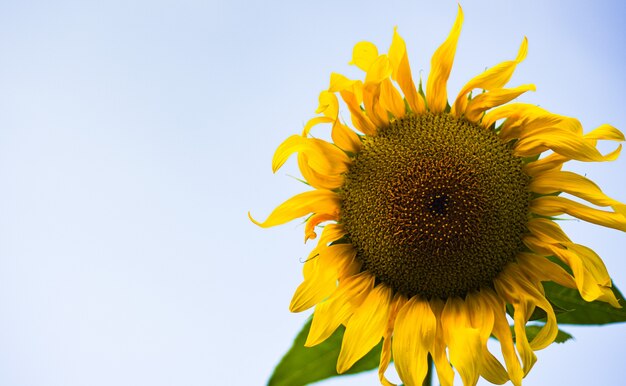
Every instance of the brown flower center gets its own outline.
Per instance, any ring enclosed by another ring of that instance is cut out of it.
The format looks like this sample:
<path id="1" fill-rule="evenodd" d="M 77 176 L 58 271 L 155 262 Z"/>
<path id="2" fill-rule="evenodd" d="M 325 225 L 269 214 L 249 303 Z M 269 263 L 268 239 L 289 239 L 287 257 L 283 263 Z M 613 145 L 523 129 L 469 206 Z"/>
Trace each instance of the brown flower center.
<path id="1" fill-rule="evenodd" d="M 512 154 L 510 146 L 502 142 L 493 131 L 447 114 L 427 114 L 402 118 L 379 130 L 376 136 L 366 137 L 362 150 L 355 156 L 341 191 L 341 218 L 364 269 L 374 274 L 378 281 L 385 283 L 406 296 L 421 295 L 427 298 L 438 297 L 464 296 L 469 291 L 492 285 L 493 279 L 522 248 L 522 236 L 525 232 L 530 194 L 528 187 L 529 178 L 522 170 L 522 160 Z"/>

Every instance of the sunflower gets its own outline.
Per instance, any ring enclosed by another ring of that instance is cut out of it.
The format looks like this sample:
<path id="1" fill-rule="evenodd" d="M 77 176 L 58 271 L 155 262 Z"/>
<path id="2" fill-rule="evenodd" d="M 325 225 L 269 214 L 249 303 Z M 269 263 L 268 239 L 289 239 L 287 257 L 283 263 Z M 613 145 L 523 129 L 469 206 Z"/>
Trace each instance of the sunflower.
<path id="1" fill-rule="evenodd" d="M 428 358 L 432 358 L 441 385 L 452 385 L 455 368 L 465 385 L 475 385 L 481 376 L 491 383 L 520 385 L 537 360 L 534 352 L 552 344 L 558 332 L 555 310 L 544 294 L 543 281 L 578 290 L 585 301 L 603 301 L 620 308 L 604 263 L 592 249 L 572 242 L 554 220 L 564 214 L 599 225 L 626 231 L 626 206 L 604 194 L 591 180 L 561 168 L 569 160 L 596 162 L 616 160 L 622 146 L 603 156 L 596 148 L 597 140 L 624 141 L 623 133 L 608 124 L 584 134 L 579 120 L 555 114 L 531 104 L 509 102 L 535 87 L 531 84 L 505 88 L 517 65 L 527 57 L 527 39 L 523 40 L 516 59 L 497 64 L 469 81 L 450 105 L 446 88 L 463 20 L 461 7 L 447 40 L 434 53 L 425 90 L 412 77 L 405 43 L 395 29 L 388 54 L 380 54 L 374 44 L 364 41 L 354 46 L 352 63 L 365 72 L 364 82 L 332 73 L 328 90 L 320 92 L 317 116 L 308 121 L 302 134 L 289 137 L 278 148 L 273 159 L 274 172 L 295 152 L 299 168 L 311 190 L 296 195 L 277 207 L 264 222 L 252 221 L 262 227 L 271 227 L 305 216 L 305 242 L 322 234 L 303 267 L 304 280 L 295 293 L 289 309 L 295 313 L 315 307 L 306 346 L 313 346 L 327 339 L 342 323 L 346 327 L 336 370 L 342 374 L 383 339 L 378 375 L 383 385 L 391 385 L 384 375 L 392 357 L 398 374 L 405 385 L 421 385 L 429 369 Z M 546 322 L 531 340 L 524 328 L 537 308 L 542 310 Z M 310 136 L 310 130 L 318 124 L 330 124 L 332 142 Z M 354 131 L 339 118 L 339 96 L 349 111 Z M 500 344 L 502 363 L 490 351 L 486 341 L 494 336 Z M 507 306 L 512 310 L 513 329 L 508 325 Z"/>

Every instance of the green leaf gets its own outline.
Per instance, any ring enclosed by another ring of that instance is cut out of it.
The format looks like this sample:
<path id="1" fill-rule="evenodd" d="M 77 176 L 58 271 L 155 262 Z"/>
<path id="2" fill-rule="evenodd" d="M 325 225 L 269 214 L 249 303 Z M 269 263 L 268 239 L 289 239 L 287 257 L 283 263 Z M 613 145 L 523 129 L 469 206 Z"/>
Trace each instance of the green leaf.
<path id="1" fill-rule="evenodd" d="M 544 286 L 546 297 L 554 304 L 561 308 L 571 311 L 557 314 L 557 319 L 560 324 L 578 324 L 576 325 L 604 324 L 626 322 L 626 308 L 615 308 L 607 303 L 598 301 L 588 302 L 582 299 L 578 291 L 574 289 L 566 288 L 552 282 L 544 282 Z M 622 305 L 626 305 L 624 301 L 624 297 L 618 289 L 614 286 L 612 289 L 616 297 Z"/>
<path id="2" fill-rule="evenodd" d="M 293 342 L 292 346 L 276 367 L 269 381 L 267 386 L 298 386 L 305 385 L 339 375 L 336 371 L 336 365 L 340 350 L 345 327 L 341 326 L 325 341 L 313 347 L 308 348 L 304 346 L 311 324 L 310 318 Z M 342 375 L 357 373 L 374 369 L 378 367 L 382 346 L 381 342 L 349 370 Z"/>
<path id="3" fill-rule="evenodd" d="M 532 341 L 539 332 L 543 326 L 541 325 L 527 325 L 525 328 L 528 341 Z M 564 331 L 559 329 L 556 337 L 554 342 L 559 343 L 563 343 L 571 339 L 574 339 L 572 335 Z M 511 331 L 513 335 L 513 339 L 515 339 L 515 332 L 513 326 L 511 326 Z"/>

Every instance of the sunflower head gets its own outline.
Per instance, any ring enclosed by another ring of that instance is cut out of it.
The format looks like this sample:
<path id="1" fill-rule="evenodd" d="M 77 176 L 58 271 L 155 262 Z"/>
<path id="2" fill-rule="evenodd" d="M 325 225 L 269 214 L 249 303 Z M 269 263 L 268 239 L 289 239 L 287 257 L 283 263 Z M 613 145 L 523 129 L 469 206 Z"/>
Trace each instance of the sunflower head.
<path id="1" fill-rule="evenodd" d="M 265 228 L 306 216 L 305 240 L 317 238 L 316 228 L 322 228 L 320 239 L 303 266 L 304 281 L 295 292 L 290 308 L 295 312 L 316 307 L 306 345 L 311 346 L 326 340 L 342 323 L 346 328 L 336 370 L 343 373 L 383 339 L 379 376 L 381 384 L 390 385 L 384 375 L 392 356 L 399 376 L 406 385 L 421 385 L 428 370 L 427 357 L 432 357 L 441 385 L 452 385 L 455 367 L 466 385 L 475 385 L 480 376 L 497 385 L 509 381 L 518 386 L 536 361 L 534 351 L 552 344 L 558 331 L 554 309 L 544 295 L 543 282 L 549 281 L 578 290 L 585 301 L 600 300 L 620 308 L 611 288 L 611 280 L 600 258 L 589 248 L 572 242 L 555 221 L 555 216 L 568 215 L 599 225 L 626 231 L 626 206 L 604 194 L 596 184 L 584 177 L 561 169 L 569 161 L 602 162 L 617 159 L 622 145 L 606 155 L 596 149 L 597 140 L 624 141 L 623 133 L 607 124 L 585 134 L 578 120 L 552 113 L 531 104 L 509 103 L 534 85 L 505 88 L 517 66 L 527 55 L 527 41 L 524 37 L 516 58 L 496 65 L 470 80 L 449 105 L 446 84 L 451 70 L 463 18 L 461 8 L 447 40 L 434 52 L 425 92 L 414 84 L 404 41 L 395 30 L 388 54 L 380 54 L 374 45 L 365 41 L 354 46 L 352 63 L 365 72 L 363 82 L 332 73 L 328 90 L 321 91 L 317 113 L 306 125 L 302 134 L 291 136 L 278 147 L 273 160 L 274 172 L 295 152 L 304 179 L 313 188 L 280 204 L 263 223 L 251 220 Z M 524 327 L 537 307 L 546 314 L 545 323 L 534 339 L 528 339 Z M 310 137 L 310 130 L 321 123 L 330 125 L 332 142 Z M 487 341 L 491 335 L 500 342 L 502 363 L 488 350 Z M 340 99 L 350 114 L 353 129 L 339 118 Z M 507 304 L 513 309 L 514 339 L 506 315 Z M 560 196 L 563 192 L 581 199 L 576 201 Z"/>

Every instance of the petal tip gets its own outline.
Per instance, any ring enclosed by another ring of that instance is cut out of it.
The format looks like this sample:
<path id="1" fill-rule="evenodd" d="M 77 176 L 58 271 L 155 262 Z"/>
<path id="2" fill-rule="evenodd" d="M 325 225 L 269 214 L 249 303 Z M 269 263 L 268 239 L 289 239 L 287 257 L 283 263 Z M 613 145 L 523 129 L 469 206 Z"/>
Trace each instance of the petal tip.
<path id="1" fill-rule="evenodd" d="M 251 216 L 251 212 L 249 211 L 248 210 L 247 215 L 250 221 L 254 223 L 254 224 L 258 226 L 263 227 L 262 223 L 261 223 L 256 220 Z"/>

